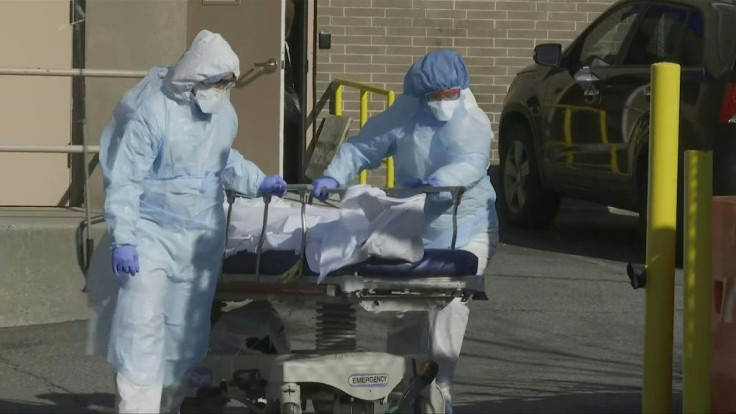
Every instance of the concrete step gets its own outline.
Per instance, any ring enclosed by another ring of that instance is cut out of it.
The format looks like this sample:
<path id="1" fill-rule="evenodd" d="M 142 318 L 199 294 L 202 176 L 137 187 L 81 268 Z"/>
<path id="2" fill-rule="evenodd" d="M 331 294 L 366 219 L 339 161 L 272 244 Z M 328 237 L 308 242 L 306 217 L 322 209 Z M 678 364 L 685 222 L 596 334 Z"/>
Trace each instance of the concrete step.
<path id="1" fill-rule="evenodd" d="M 0 208 L 0 327 L 17 326 L 78 320 L 88 318 L 87 296 L 84 292 L 85 277 L 77 262 L 76 229 L 85 217 L 84 210 L 65 208 Z M 96 246 L 107 227 L 102 223 L 91 227 Z"/>

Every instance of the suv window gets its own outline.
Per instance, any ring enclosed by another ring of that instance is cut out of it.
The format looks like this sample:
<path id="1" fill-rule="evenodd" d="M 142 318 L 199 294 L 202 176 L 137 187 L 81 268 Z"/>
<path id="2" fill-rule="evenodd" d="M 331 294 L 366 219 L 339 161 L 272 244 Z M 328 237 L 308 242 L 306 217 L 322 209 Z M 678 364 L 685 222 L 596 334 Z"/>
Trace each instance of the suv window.
<path id="1" fill-rule="evenodd" d="M 657 62 L 665 61 L 678 63 L 684 66 L 701 66 L 703 58 L 703 45 L 704 25 L 702 15 L 697 11 L 667 5 L 655 4 L 648 9 L 640 25 L 633 38 L 624 63 L 628 65 L 650 65 Z"/>
<path id="2" fill-rule="evenodd" d="M 640 5 L 631 5 L 619 9 L 615 11 L 600 22 L 590 31 L 584 40 L 582 46 L 579 59 L 580 66 L 602 66 L 615 64 L 627 35 L 640 12 Z"/>

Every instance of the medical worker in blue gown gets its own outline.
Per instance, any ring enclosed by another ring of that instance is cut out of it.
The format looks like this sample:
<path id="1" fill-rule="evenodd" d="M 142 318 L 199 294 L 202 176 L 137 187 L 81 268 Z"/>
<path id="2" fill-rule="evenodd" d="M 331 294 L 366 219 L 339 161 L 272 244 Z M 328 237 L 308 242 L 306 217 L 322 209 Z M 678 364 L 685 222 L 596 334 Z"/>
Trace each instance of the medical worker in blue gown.
<path id="1" fill-rule="evenodd" d="M 229 100 L 230 91 L 240 73 L 238 57 L 220 34 L 202 30 L 175 66 L 153 68 L 142 81 L 124 95 L 102 137 L 100 159 L 103 170 L 106 195 L 104 210 L 113 244 L 112 265 L 120 285 L 110 333 L 108 356 L 117 373 L 117 412 L 141 412 L 178 411 L 186 372 L 205 357 L 208 347 L 211 308 L 225 244 L 224 187 L 253 196 L 264 193 L 283 195 L 286 183 L 278 176 L 266 176 L 258 167 L 231 148 L 238 128 L 237 115 Z M 166 400 L 169 390 L 180 391 L 176 398 Z"/>
<path id="2" fill-rule="evenodd" d="M 424 186 L 464 186 L 468 188 L 459 207 L 457 247 L 475 253 L 479 260 L 478 273 L 482 275 L 498 243 L 498 221 L 495 208 L 495 192 L 488 176 L 490 146 L 493 135 L 489 118 L 479 107 L 469 88 L 469 74 L 461 56 L 452 50 L 438 50 L 427 54 L 412 65 L 404 79 L 404 92 L 386 111 L 370 119 L 356 136 L 350 138 L 343 144 L 322 176 L 313 182 L 313 196 L 324 200 L 328 195 L 325 190 L 348 185 L 355 180 L 361 170 L 377 168 L 387 156 L 394 156 L 396 185 L 409 187 Z M 431 355 L 440 366 L 437 382 L 444 397 L 447 409 L 451 411 L 450 389 L 468 320 L 469 310 L 465 303 L 455 300 L 442 310 L 420 315 L 403 315 L 403 322 L 394 329 L 389 340 L 389 351 L 402 352 L 397 346 L 412 337 L 422 338 L 419 351 Z M 450 248 L 452 235 L 452 204 L 449 193 L 428 196 L 425 208 L 426 225 L 424 243 L 427 248 Z"/>

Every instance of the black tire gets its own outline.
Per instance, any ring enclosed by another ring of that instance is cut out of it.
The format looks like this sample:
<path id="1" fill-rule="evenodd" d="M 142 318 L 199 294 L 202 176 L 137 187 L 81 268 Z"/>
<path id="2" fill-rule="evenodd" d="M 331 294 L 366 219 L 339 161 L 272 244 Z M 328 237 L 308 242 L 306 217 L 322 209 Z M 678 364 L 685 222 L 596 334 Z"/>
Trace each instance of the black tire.
<path id="1" fill-rule="evenodd" d="M 504 136 L 501 145 L 499 188 L 497 196 L 497 204 L 502 222 L 515 226 L 539 229 L 546 229 L 553 223 L 559 211 L 560 197 L 556 194 L 547 190 L 542 186 L 534 150 L 531 133 L 526 125 L 518 123 L 511 126 Z"/>

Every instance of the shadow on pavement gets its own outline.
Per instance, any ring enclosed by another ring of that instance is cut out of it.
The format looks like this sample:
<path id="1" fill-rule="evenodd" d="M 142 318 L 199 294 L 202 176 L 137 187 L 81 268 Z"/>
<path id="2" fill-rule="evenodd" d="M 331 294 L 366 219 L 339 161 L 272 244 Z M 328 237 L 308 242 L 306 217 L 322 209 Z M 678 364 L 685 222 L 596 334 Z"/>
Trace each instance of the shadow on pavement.
<path id="1" fill-rule="evenodd" d="M 641 411 L 641 395 L 639 391 L 626 391 L 619 392 L 607 391 L 588 393 L 575 393 L 542 397 L 505 399 L 492 401 L 485 401 L 473 404 L 459 406 L 455 407 L 455 412 L 460 413 L 599 413 L 635 413 Z M 674 395 L 673 413 L 681 412 L 680 394 Z"/>
<path id="2" fill-rule="evenodd" d="M 39 403 L 33 403 L 25 401 L 18 401 L 7 399 L 0 399 L 0 413 L 108 413 L 113 411 L 115 398 L 113 394 L 103 393 L 77 394 L 59 393 L 40 394 L 36 398 L 49 401 L 49 404 Z"/>
<path id="3" fill-rule="evenodd" d="M 569 199 L 563 199 L 558 217 L 548 230 L 521 229 L 501 224 L 500 231 L 501 243 L 547 251 L 610 260 L 629 262 L 642 262 L 644 258 L 644 246 L 639 237 L 638 214 L 616 210 L 615 214 L 604 205 Z M 498 166 L 492 166 L 489 171 L 494 188 L 499 191 Z"/>

